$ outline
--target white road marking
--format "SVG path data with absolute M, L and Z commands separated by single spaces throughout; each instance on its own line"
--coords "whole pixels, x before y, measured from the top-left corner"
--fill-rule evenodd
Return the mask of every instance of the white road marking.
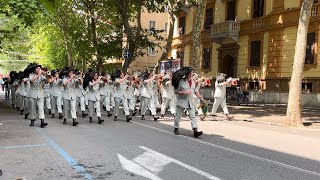
M 119 154 L 117 154 L 120 161 L 122 165 L 123 169 L 124 169 L 135 174 L 139 175 L 152 180 L 162 180 L 161 178 L 145 169 L 133 161 L 127 159 L 123 156 Z
M 313 175 L 320 176 L 320 173 L 318 172 L 308 170 L 297 167 L 283 163 L 265 158 L 264 158 L 250 154 L 239 151 L 229 148 L 225 147 L 215 144 L 207 142 L 197 139 L 182 135 L 180 135 L 180 137 L 193 141 L 203 144 L 213 147 L 221 149 L 227 151 L 237 154 L 247 157 L 248 157 L 265 162 L 267 162 L 273 164 L 290 169 L 302 172 Z M 170 134 L 176 136 L 172 132 L 158 128 L 147 125 L 133 121 L 130 121 L 133 123 L 142 126 L 159 131 L 165 133 Z
M 163 155 L 159 155 L 155 153 L 148 151 L 147 151 L 132 160 L 134 161 L 145 168 L 151 171 L 152 172 L 157 173 L 163 170 L 164 166 L 172 162 L 171 160 L 167 158 L 163 158 Z
M 143 146 L 139 146 L 140 148 L 145 150 L 150 153 L 155 157 L 158 159 L 162 159 L 163 162 L 170 162 L 175 163 L 185 168 L 194 172 L 211 180 L 221 180 L 221 179 L 210 174 L 200 170 L 182 162 L 167 156 L 157 152 L 153 150 Z

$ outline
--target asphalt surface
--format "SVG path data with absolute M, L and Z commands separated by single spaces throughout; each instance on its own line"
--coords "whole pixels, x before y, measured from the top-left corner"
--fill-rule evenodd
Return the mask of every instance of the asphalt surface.
M 320 180 L 320 157 L 318 151 L 319 143 L 320 133 L 308 134 L 304 132 L 289 131 L 285 129 L 263 125 L 244 125 L 237 122 L 220 121 L 200 122 L 200 128 L 204 131 L 204 135 L 197 139 L 193 138 L 193 133 L 190 129 L 190 121 L 182 121 L 181 135 L 177 136 L 172 133 L 173 127 L 172 118 L 167 118 L 158 122 L 154 122 L 151 117 L 143 122 L 138 115 L 129 124 L 122 119 L 115 122 L 112 118 L 104 117 L 105 121 L 102 125 L 97 124 L 97 118 L 91 125 L 87 118 L 80 118 L 78 127 L 73 127 L 70 119 L 67 125 L 62 125 L 62 120 L 47 118 L 48 128 L 40 128 L 38 119 L 33 127 L 28 126 L 30 122 L 9 106 L 2 98 L 0 104 L 0 169 L 2 173 L 0 180 L 10 180 L 16 178 L 24 178 L 28 180 L 109 179 L 128 179 L 132 180 L 155 179 L 172 180 L 176 179 L 189 180 L 212 179 L 235 180 Z

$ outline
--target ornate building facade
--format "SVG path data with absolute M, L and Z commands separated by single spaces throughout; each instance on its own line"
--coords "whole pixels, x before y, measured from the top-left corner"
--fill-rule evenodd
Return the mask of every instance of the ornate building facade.
M 202 57 L 199 61 L 202 75 L 215 78 L 216 73 L 221 72 L 225 73 L 229 76 L 238 77 L 246 82 L 249 89 L 267 92 L 281 92 L 288 93 L 295 49 L 296 37 L 301 5 L 303 0 L 207 0 L 201 40 L 202 44 Z M 319 49 L 320 5 L 319 1 L 315 0 L 311 14 L 308 33 L 305 64 L 303 78 L 303 92 L 315 94 L 320 92 L 320 67 L 318 63 L 320 59 L 318 55 Z M 196 12 L 194 6 L 180 13 L 179 17 L 176 18 L 175 34 L 172 46 L 172 56 L 176 58 L 182 58 L 184 65 L 193 65 L 192 57 L 193 53 L 192 40 L 192 29 L 195 22 Z

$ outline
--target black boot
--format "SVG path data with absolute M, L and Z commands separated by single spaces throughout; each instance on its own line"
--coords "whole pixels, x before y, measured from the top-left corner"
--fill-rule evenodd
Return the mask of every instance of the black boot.
M 25 119 L 29 119 L 28 118 L 29 113 L 25 114 Z
M 145 120 L 144 115 L 142 115 L 141 120 Z
M 128 114 L 126 117 L 126 122 L 130 122 L 131 119 L 132 121 L 132 116 L 131 118 Z
M 154 117 L 154 121 L 157 121 L 159 118 L 160 117 L 152 116 Z
M 49 109 L 49 115 L 51 115 L 51 109 Z
M 49 124 L 47 123 L 46 122 L 45 124 L 44 119 L 39 119 L 41 120 L 41 124 L 40 127 L 43 128 Z
M 59 119 L 62 119 L 63 117 L 62 113 L 59 113 Z
M 161 115 L 161 119 L 164 119 L 164 115 Z
M 89 117 L 89 123 L 93 123 L 92 118 L 93 117 Z
M 137 112 L 137 110 L 133 110 L 132 112 L 132 116 L 135 116 Z
M 193 129 L 194 133 L 194 137 L 197 138 L 203 134 L 203 132 L 202 131 L 198 131 L 197 128 L 195 128 Z
M 85 112 L 86 111 L 82 111 L 82 118 L 84 118 L 89 114 L 85 113 Z
M 102 117 L 98 117 L 98 124 L 102 124 L 101 123 L 105 121 L 100 118 Z
M 23 111 L 25 110 L 20 110 L 20 115 L 23 115 Z
M 114 116 L 114 121 L 117 121 L 117 116 Z
M 31 122 L 30 126 L 34 126 L 34 124 L 35 120 L 31 120 Z
M 108 113 L 107 116 L 110 117 L 112 116 L 112 114 L 109 110 L 107 113 Z
M 77 123 L 76 119 L 73 119 L 73 126 L 74 126 L 78 125 L 78 121 Z
M 66 121 L 66 119 L 64 119 L 63 124 L 67 124 Z
M 54 114 L 51 114 L 51 118 L 54 118 Z
M 175 128 L 174 130 L 174 134 L 179 135 L 180 135 L 180 133 L 178 129 L 179 128 Z

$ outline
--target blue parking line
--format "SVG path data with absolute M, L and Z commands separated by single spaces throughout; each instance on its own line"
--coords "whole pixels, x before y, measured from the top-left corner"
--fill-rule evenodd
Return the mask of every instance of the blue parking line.
M 70 166 L 76 170 L 77 172 L 85 177 L 85 179 L 90 180 L 94 179 L 93 178 L 86 170 L 82 165 L 81 165 L 74 159 L 61 147 L 52 139 L 47 136 L 43 131 L 38 128 L 36 130 L 44 136 L 50 145 L 52 147 L 68 162 Z
M 44 145 L 46 144 L 32 144 L 34 145 L 31 144 L 29 145 L 23 145 L 9 146 L 0 146 L 0 149 L 15 149 L 22 148 L 35 147 L 39 147 Z

